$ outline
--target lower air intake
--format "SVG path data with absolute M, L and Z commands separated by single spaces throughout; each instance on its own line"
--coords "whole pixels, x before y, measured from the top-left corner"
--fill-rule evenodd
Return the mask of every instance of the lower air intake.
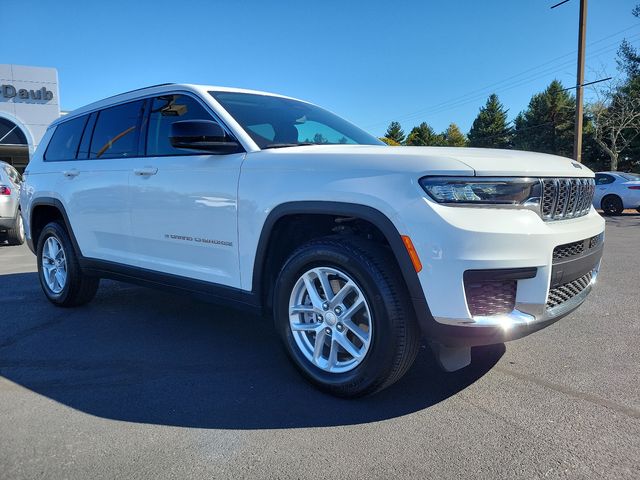
M 492 316 L 510 313 L 514 310 L 515 304 L 517 285 L 517 280 L 507 280 L 505 281 L 490 281 L 469 283 L 465 282 L 465 293 L 468 307 L 472 316 Z
M 547 309 L 552 309 L 568 301 L 586 289 L 591 282 L 593 274 L 590 272 L 585 275 L 575 280 L 551 289 L 549 292 L 548 298 L 546 304 Z

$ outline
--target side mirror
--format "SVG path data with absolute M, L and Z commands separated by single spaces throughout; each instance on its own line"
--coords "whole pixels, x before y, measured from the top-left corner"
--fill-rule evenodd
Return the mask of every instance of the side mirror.
M 204 151 L 216 154 L 227 154 L 242 151 L 241 147 L 237 141 L 227 136 L 220 124 L 212 120 L 184 120 L 174 122 L 171 126 L 171 130 L 169 139 L 172 146 L 175 148 Z

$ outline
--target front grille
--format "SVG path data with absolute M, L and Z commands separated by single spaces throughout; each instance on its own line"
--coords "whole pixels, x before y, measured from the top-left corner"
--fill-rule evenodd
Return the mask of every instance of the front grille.
M 590 249 L 594 248 L 598 246 L 603 242 L 604 238 L 604 232 L 600 234 L 591 238 L 589 242 L 589 247 Z
M 546 309 L 552 309 L 564 303 L 584 291 L 591 282 L 593 274 L 594 273 L 590 272 L 585 275 L 575 280 L 551 289 L 548 296 L 546 304 Z
M 601 244 L 604 237 L 604 233 L 576 242 L 566 243 L 563 245 L 559 245 L 553 249 L 553 259 L 554 263 L 559 260 L 580 255 L 583 253 L 587 253 Z
M 543 178 L 542 218 L 547 221 L 558 220 L 579 217 L 587 214 L 590 209 L 595 188 L 595 183 L 594 179 L 588 178 Z
M 512 312 L 515 307 L 515 303 L 517 284 L 516 280 L 509 280 L 505 281 L 490 281 L 469 283 L 465 282 L 465 293 L 468 307 L 472 316 L 488 316 L 504 314 Z
M 559 246 L 554 249 L 553 254 L 553 259 L 556 260 L 574 256 L 581 254 L 584 250 L 584 240 L 575 242 Z
M 561 245 L 554 248 L 553 253 L 553 258 L 554 262 L 560 260 L 571 257 L 578 256 L 586 252 L 599 246 L 603 239 L 604 234 L 600 234 L 593 237 L 583 240 Z

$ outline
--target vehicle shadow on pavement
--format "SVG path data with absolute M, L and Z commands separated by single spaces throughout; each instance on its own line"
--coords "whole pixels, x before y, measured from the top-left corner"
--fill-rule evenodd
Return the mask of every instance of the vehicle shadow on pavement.
M 103 280 L 97 297 L 90 305 L 75 309 L 60 309 L 49 304 L 40 291 L 36 273 L 0 275 L 0 376 L 41 395 L 88 414 L 115 420 L 187 427 L 230 429 L 266 429 L 346 425 L 373 422 L 400 416 L 430 407 L 464 389 L 490 370 L 504 353 L 504 345 L 473 350 L 474 364 L 456 373 L 446 374 L 438 369 L 428 350 L 423 347 L 413 367 L 399 383 L 372 397 L 355 400 L 338 399 L 318 391 L 301 377 L 286 357 L 269 319 L 175 295 Z

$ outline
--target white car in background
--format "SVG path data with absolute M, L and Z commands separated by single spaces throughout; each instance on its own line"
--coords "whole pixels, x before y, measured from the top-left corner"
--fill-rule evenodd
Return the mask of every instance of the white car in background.
M 595 208 L 601 208 L 606 215 L 618 215 L 622 213 L 624 209 L 635 209 L 640 211 L 640 174 L 616 172 L 597 172 L 595 176 L 596 188 L 593 200 L 593 204 Z
M 25 240 L 25 236 L 21 213 L 19 206 L 19 200 L 22 178 L 15 168 L 6 162 L 0 161 L 0 244 L 6 240 L 9 245 L 22 245 Z

